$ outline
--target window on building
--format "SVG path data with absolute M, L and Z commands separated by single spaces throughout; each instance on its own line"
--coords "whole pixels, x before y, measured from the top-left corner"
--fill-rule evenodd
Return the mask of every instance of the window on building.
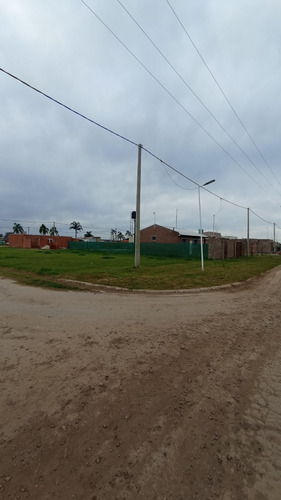
M 156 241 L 157 239 L 157 237 L 156 236 L 152 236 L 151 240 L 152 238 L 152 241 Z

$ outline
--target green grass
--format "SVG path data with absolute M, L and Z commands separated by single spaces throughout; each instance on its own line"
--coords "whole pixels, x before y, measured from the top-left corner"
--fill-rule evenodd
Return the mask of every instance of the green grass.
M 69 282 L 63 280 L 70 280 L 135 289 L 184 289 L 222 285 L 239 281 L 243 281 L 281 264 L 281 256 L 277 255 L 254 256 L 246 258 L 212 261 L 205 260 L 205 271 L 201 272 L 201 260 L 188 260 L 180 258 L 171 258 L 141 256 L 140 268 L 134 269 L 134 255 L 106 254 L 82 251 L 55 250 L 49 251 L 17 249 L 6 247 L 0 247 L 0 276 L 11 278 L 25 284 L 58 288 L 77 288 L 84 289 L 83 285 Z

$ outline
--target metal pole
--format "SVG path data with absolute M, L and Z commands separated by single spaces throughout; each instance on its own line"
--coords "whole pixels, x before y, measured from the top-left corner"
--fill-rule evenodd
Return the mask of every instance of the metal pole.
M 136 219 L 135 242 L 135 268 L 138 268 L 140 265 L 140 204 L 141 182 L 141 154 L 142 146 L 140 143 L 138 146 L 138 154 L 137 177 L 137 181 L 136 204 Z
M 275 255 L 276 252 L 276 236 L 275 232 L 276 228 L 276 224 L 274 222 L 273 224 L 273 236 L 274 240 L 273 245 L 273 251 Z
M 249 210 L 251 209 L 247 208 L 247 255 L 249 258 L 250 254 L 250 249 L 249 232 Z
M 200 239 L 201 257 L 201 266 L 203 272 L 204 270 L 204 262 L 203 247 L 203 243 L 202 228 L 201 211 L 200 191 L 200 186 L 198 186 L 198 194 L 199 208 L 199 212 L 200 234 Z

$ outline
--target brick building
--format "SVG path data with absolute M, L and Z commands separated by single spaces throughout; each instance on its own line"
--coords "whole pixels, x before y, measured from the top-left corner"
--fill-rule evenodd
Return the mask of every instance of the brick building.
M 213 237 L 209 237 L 208 242 L 208 259 L 224 259 L 235 258 L 248 255 L 248 246 L 247 239 L 240 239 L 223 237 L 219 238 Z M 249 255 L 254 255 L 273 254 L 279 249 L 279 245 L 276 245 L 276 249 L 273 241 L 269 239 L 249 239 Z
M 64 236 L 37 235 L 21 234 L 9 234 L 9 246 L 16 248 L 41 248 L 49 246 L 51 250 L 52 249 L 61 249 L 68 248 L 68 241 L 78 241 L 74 239 L 75 238 Z
M 184 243 L 193 243 L 200 242 L 200 234 L 194 231 L 176 228 L 171 229 L 161 226 L 157 224 L 152 225 L 140 231 L 140 242 L 143 243 L 177 243 L 175 244 Z M 206 238 L 203 234 L 203 241 L 205 242 Z

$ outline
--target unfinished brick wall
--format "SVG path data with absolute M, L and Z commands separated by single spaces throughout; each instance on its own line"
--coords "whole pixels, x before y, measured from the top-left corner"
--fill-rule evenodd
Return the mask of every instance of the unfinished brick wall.
M 242 256 L 247 256 L 247 239 L 230 239 L 226 238 L 208 237 L 208 259 L 225 259 L 234 258 Z M 250 245 L 250 255 L 269 254 L 273 253 L 273 242 L 270 240 L 258 239 L 254 240 L 252 239 L 249 241 Z
M 68 248 L 68 241 L 76 241 L 72 237 L 62 236 L 38 235 L 16 234 L 9 234 L 9 246 L 16 248 L 41 248 L 48 245 L 53 249 L 59 249 Z

